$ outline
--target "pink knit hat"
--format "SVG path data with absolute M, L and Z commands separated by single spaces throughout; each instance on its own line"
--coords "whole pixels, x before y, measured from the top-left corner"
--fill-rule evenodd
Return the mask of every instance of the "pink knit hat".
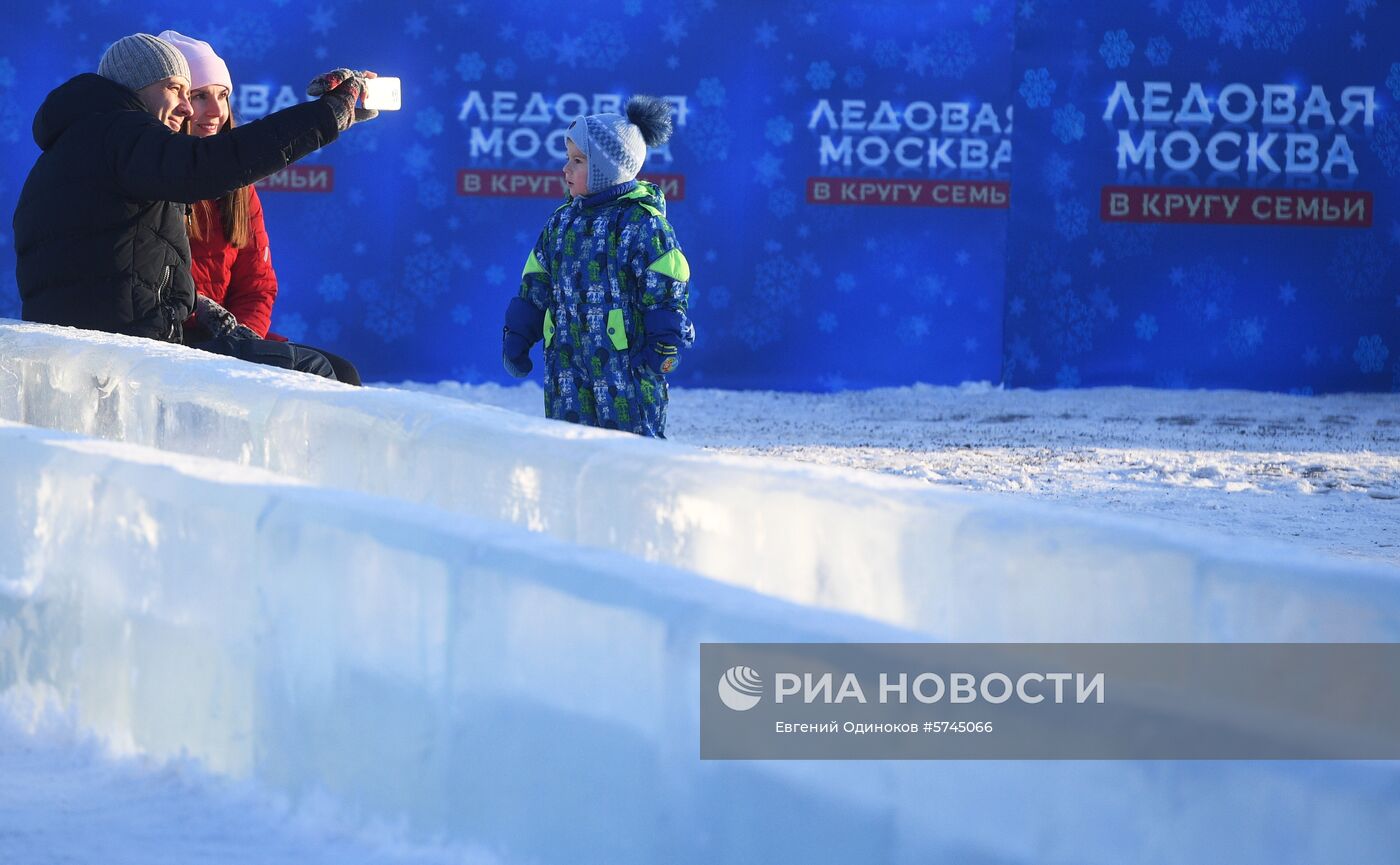
M 191 89 L 195 90 L 211 85 L 222 85 L 232 93 L 233 86 L 230 74 L 224 61 L 218 56 L 207 42 L 187 37 L 173 30 L 166 30 L 158 34 L 158 38 L 167 42 L 176 47 L 187 60 L 191 74 Z

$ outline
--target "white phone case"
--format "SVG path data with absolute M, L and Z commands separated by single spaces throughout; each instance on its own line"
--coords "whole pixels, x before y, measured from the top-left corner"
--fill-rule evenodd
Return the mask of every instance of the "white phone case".
M 362 100 L 363 108 L 384 111 L 395 111 L 401 109 L 401 94 L 400 79 L 396 77 L 379 77 L 366 80 L 366 87 Z

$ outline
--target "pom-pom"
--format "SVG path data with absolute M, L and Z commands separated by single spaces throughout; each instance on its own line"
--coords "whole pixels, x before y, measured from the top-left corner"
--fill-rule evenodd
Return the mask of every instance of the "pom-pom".
M 644 142 L 649 147 L 655 147 L 665 143 L 670 138 L 672 131 L 671 106 L 664 100 L 651 96 L 637 95 L 630 98 L 626 106 L 626 114 L 628 121 L 639 128 Z

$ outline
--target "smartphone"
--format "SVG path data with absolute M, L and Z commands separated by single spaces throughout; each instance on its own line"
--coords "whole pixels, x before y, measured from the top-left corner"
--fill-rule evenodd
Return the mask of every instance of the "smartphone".
M 378 77 L 365 80 L 366 87 L 362 99 L 363 108 L 384 111 L 395 111 L 401 109 L 401 94 L 400 79 L 396 77 Z

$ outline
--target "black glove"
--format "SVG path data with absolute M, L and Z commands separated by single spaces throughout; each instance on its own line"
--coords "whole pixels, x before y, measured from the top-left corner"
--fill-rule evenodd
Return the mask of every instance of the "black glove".
M 196 294 L 195 313 L 198 322 L 216 339 L 227 338 L 235 340 L 254 339 L 262 339 L 255 331 L 245 325 L 240 324 L 232 314 L 219 304 L 201 294 Z
M 339 128 L 342 132 L 354 123 L 372 119 L 378 116 L 379 111 L 356 107 L 365 89 L 365 79 L 361 73 L 342 67 L 317 76 L 307 85 L 307 94 L 314 97 L 318 96 L 333 107 Z
M 506 370 L 515 378 L 525 378 L 533 368 L 529 355 L 530 348 L 543 337 L 544 313 L 527 300 L 518 296 L 513 298 L 508 306 L 503 334 L 503 363 Z

